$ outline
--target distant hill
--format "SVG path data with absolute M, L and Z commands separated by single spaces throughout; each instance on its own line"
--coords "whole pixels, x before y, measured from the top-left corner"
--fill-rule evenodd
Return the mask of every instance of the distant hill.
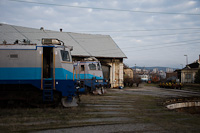
M 166 69 L 171 67 L 161 67 L 157 66 L 153 67 L 144 67 L 136 66 L 136 68 L 140 69 L 151 70 L 151 71 L 155 68 L 157 68 L 159 71 L 162 70 L 165 72 L 166 72 Z M 170 69 L 176 70 L 178 68 L 172 68 Z M 135 69 L 135 67 L 130 67 L 133 69 Z

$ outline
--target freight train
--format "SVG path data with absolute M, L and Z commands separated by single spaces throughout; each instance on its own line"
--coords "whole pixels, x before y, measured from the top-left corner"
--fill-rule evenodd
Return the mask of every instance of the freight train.
M 73 106 L 77 106 L 76 100 L 77 94 L 82 89 L 77 85 L 77 81 L 74 77 L 74 65 L 72 61 L 71 51 L 73 47 L 65 46 L 63 42 L 57 39 L 51 38 L 41 38 L 41 44 L 31 44 L 30 41 L 24 39 L 23 41 L 16 40 L 14 44 L 8 44 L 5 42 L 2 44 L 0 44 L 0 100 L 8 99 L 12 101 L 23 100 L 29 103 L 36 104 L 40 102 L 44 103 L 61 102 L 64 107 Z
M 105 79 L 104 79 L 101 65 L 100 61 L 99 61 L 94 57 L 89 57 L 91 58 L 86 58 L 82 61 L 75 62 L 74 65 L 74 72 L 75 78 L 81 82 L 81 88 L 84 88 L 86 91 L 87 92 L 95 94 L 99 94 L 100 95 L 105 93 L 105 87 L 106 89 L 108 85 L 108 81 Z

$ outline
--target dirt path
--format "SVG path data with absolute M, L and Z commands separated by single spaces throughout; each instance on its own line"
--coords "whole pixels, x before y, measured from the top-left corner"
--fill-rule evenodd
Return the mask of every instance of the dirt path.
M 121 132 L 125 133 L 134 132 L 199 132 L 200 128 L 200 115 L 193 115 L 186 113 L 180 113 L 175 111 L 171 111 L 161 104 L 160 103 L 163 99 L 168 98 L 200 96 L 200 93 L 181 90 L 169 89 L 165 89 L 156 87 L 146 86 L 143 85 L 138 88 L 113 89 L 109 89 L 107 94 L 103 96 L 81 96 L 82 101 L 80 105 L 83 112 L 81 112 L 81 118 L 79 117 L 74 118 L 67 121 L 66 126 L 68 128 L 45 130 L 39 131 L 36 133 L 58 133 L 62 132 L 73 133 L 84 133 L 93 132 L 98 133 L 102 132 L 107 133 L 116 133 Z

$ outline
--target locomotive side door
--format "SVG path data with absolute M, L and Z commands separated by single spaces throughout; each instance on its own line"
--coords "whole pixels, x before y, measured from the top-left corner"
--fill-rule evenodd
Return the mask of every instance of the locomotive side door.
M 42 84 L 45 84 L 45 81 L 49 81 L 50 84 L 51 82 L 52 88 L 55 88 L 55 62 L 54 51 L 54 47 L 50 46 L 48 46 L 50 47 L 46 46 L 44 47 L 43 48 L 43 57 L 42 61 L 43 59 L 42 70 L 42 79 L 40 80 L 44 80 L 42 82 Z M 43 89 L 45 88 L 43 87 L 42 87 Z
M 53 51 L 53 47 L 43 47 L 43 78 L 47 79 L 51 78 L 49 79 L 53 79 L 54 77 L 54 66 Z
M 85 75 L 85 63 L 81 63 L 79 67 L 80 67 L 79 70 L 79 79 L 85 79 L 86 78 Z

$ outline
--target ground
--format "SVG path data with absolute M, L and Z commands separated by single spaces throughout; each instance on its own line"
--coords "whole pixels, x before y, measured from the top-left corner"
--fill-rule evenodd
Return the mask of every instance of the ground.
M 5 132 L 24 132 L 47 133 L 51 132 L 84 133 L 92 132 L 117 133 L 146 132 L 199 132 L 200 128 L 200 114 L 193 114 L 180 111 L 170 110 L 166 108 L 166 101 L 174 101 L 172 99 L 182 98 L 189 97 L 200 97 L 200 92 L 195 92 L 187 90 L 183 90 L 159 88 L 156 86 L 148 86 L 143 84 L 138 87 L 119 89 L 107 89 L 107 93 L 103 96 L 99 96 L 85 95 L 81 96 L 81 102 L 79 107 L 67 108 L 58 107 L 54 108 L 0 108 L 0 131 Z

